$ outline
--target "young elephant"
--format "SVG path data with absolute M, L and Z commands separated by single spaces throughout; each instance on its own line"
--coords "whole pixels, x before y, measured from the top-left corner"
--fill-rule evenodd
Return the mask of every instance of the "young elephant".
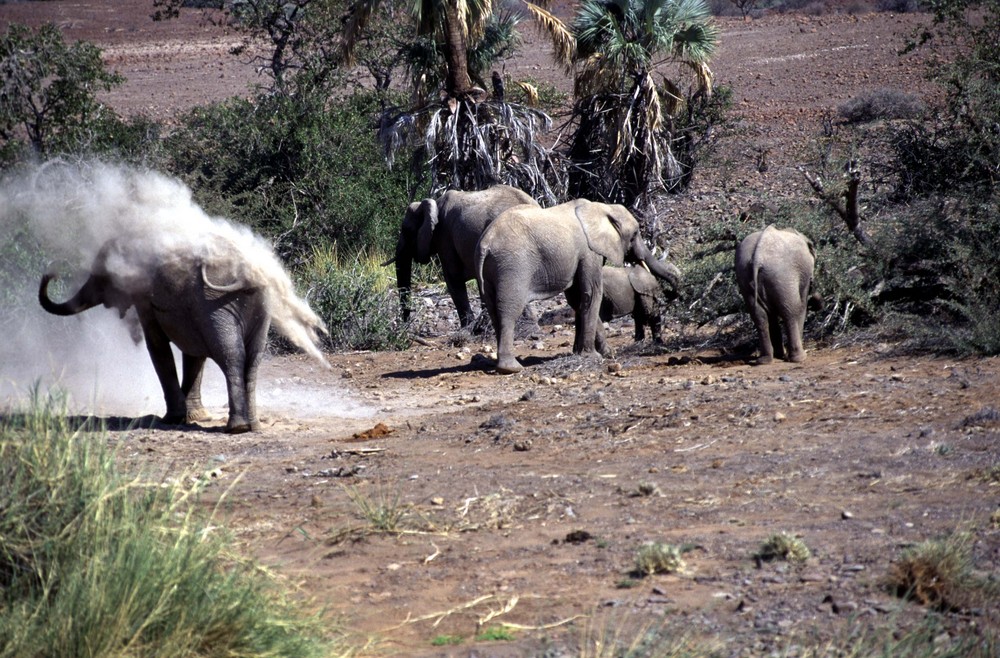
M 785 354 L 782 339 L 782 323 L 787 335 L 789 361 L 801 362 L 806 358 L 803 343 L 803 330 L 807 307 L 810 303 L 809 292 L 815 261 L 815 247 L 807 237 L 792 229 L 780 229 L 769 224 L 765 229 L 750 234 L 738 246 L 735 256 L 736 277 L 739 288 L 759 335 L 759 356 L 755 363 L 762 364 L 772 363 L 774 357 L 784 358 Z
M 666 296 L 657 278 L 644 267 L 640 266 L 618 267 L 605 266 L 602 271 L 603 291 L 600 312 L 600 320 L 607 323 L 614 318 L 626 315 L 632 315 L 635 327 L 634 336 L 637 342 L 645 339 L 645 328 L 649 327 L 654 342 L 662 344 L 661 319 L 662 302 L 668 297 L 673 298 L 675 294 Z

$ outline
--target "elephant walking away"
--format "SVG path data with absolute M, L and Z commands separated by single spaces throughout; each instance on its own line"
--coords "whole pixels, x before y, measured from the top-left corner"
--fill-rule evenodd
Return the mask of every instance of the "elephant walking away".
M 255 394 L 258 367 L 266 345 L 268 330 L 271 325 L 302 349 L 328 365 L 318 348 L 319 334 L 327 332 L 318 316 L 295 294 L 288 276 L 271 252 L 260 249 L 247 254 L 239 242 L 227 235 L 208 233 L 196 241 L 151 248 L 155 241 L 145 235 L 122 236 L 107 241 L 98 252 L 84 285 L 64 303 L 53 302 L 47 293 L 49 284 L 55 277 L 51 270 L 43 275 L 38 292 L 40 305 L 50 313 L 63 316 L 77 314 L 99 305 L 118 310 L 123 320 L 130 308 L 134 308 L 167 405 L 163 423 L 176 424 L 207 419 L 201 397 L 201 381 L 206 358 L 216 361 L 226 379 L 229 408 L 227 432 L 239 433 L 258 429 Z M 183 380 L 179 382 L 170 342 L 176 345 L 182 354 Z
M 515 322 L 528 302 L 552 297 L 563 292 L 575 313 L 574 353 L 608 352 L 599 315 L 602 292 L 602 267 L 606 261 L 619 266 L 627 262 L 643 262 L 676 292 L 681 272 L 672 264 L 658 261 L 644 243 L 636 220 L 624 206 L 599 203 L 579 199 L 548 208 L 521 206 L 509 209 L 494 220 L 485 230 L 476 250 L 476 272 L 482 298 L 496 332 L 498 344 L 497 371 L 502 374 L 516 373 L 524 368 L 512 354 Z
M 785 358 L 786 353 L 782 338 L 782 324 L 787 337 L 787 359 L 793 362 L 801 362 L 806 358 L 803 343 L 803 331 L 807 308 L 815 299 L 810 300 L 809 293 L 815 262 L 815 247 L 808 238 L 794 229 L 780 229 L 768 224 L 763 230 L 752 233 L 742 240 L 735 253 L 735 268 L 738 287 L 759 335 L 759 355 L 755 363 L 768 364 L 775 358 Z
M 669 294 L 665 294 L 660 282 L 650 271 L 641 265 L 622 267 L 604 266 L 602 270 L 603 291 L 599 317 L 602 322 L 609 322 L 615 318 L 631 314 L 634 321 L 634 337 L 637 342 L 645 339 L 645 330 L 648 326 L 653 342 L 662 343 L 661 317 L 663 305 Z M 670 299 L 676 298 L 675 293 Z
M 538 204 L 530 195 L 516 188 L 505 185 L 496 185 L 482 191 L 447 191 L 436 200 L 429 198 L 410 204 L 405 213 L 397 243 L 394 261 L 404 321 L 409 319 L 411 312 L 412 261 L 426 265 L 435 254 L 439 257 L 447 289 L 457 309 L 461 326 L 466 328 L 475 320 L 468 297 L 466 283 L 475 278 L 475 247 L 486 227 L 500 214 L 511 207 L 525 204 L 537 208 Z

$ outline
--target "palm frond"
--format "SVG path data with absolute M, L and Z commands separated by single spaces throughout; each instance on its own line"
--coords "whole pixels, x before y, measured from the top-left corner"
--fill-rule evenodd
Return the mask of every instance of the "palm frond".
M 340 47 L 341 56 L 346 66 L 354 65 L 354 50 L 373 12 L 378 8 L 380 0 L 360 0 L 349 7 L 349 15 L 343 29 Z
M 541 27 L 551 38 L 554 50 L 554 59 L 568 71 L 571 70 L 577 55 L 577 40 L 566 24 L 550 12 L 538 5 L 525 1 L 528 10 Z

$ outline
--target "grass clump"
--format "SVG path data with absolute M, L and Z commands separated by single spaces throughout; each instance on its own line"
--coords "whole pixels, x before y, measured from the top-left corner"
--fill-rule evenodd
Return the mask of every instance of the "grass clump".
M 407 507 L 402 503 L 401 496 L 398 491 L 389 492 L 379 486 L 371 495 L 364 493 L 358 486 L 346 487 L 346 492 L 349 498 L 354 504 L 363 518 L 368 522 L 374 531 L 384 533 L 394 533 L 398 532 L 407 513 Z
M 772 535 L 764 541 L 753 557 L 760 562 L 780 560 L 792 562 L 805 562 L 811 555 L 810 550 L 803 540 L 789 533 L 783 531 Z
M 682 549 L 676 546 L 659 542 L 650 542 L 640 547 L 637 552 L 635 570 L 637 574 L 644 576 L 652 575 L 658 573 L 672 573 L 682 570 L 685 564 L 682 558 Z
M 199 521 L 195 506 L 196 491 L 120 475 L 102 432 L 89 432 L 69 426 L 63 400 L 36 396 L 28 411 L 0 416 L 0 656 L 161 656 L 316 656 L 347 655 L 349 651 L 329 640 L 320 615 L 305 614 L 256 565 L 227 553 L 225 536 Z
M 972 552 L 972 535 L 967 532 L 954 532 L 943 538 L 923 542 L 905 551 L 897 561 L 892 564 L 888 577 L 888 589 L 896 595 L 938 610 L 961 610 L 974 607 L 978 600 L 995 600 L 1000 593 L 1000 587 L 977 575 L 973 567 Z
M 460 645 L 464 640 L 463 636 L 453 635 L 439 635 L 434 637 L 431 641 L 431 646 L 449 646 Z
M 387 259 L 378 253 L 361 253 L 346 262 L 339 256 L 336 246 L 315 249 L 299 276 L 312 307 L 328 326 L 330 347 L 337 350 L 402 350 L 410 345 L 408 325 L 401 320 L 392 269 L 380 265 Z
M 503 626 L 493 626 L 485 629 L 476 636 L 476 641 L 512 641 L 516 638 L 513 632 L 510 628 Z

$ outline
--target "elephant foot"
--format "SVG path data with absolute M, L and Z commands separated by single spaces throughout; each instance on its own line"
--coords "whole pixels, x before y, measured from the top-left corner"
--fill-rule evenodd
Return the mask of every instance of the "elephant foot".
M 801 352 L 791 353 L 788 358 L 788 361 L 795 363 L 801 363 L 805 361 L 805 351 Z
M 230 417 L 225 431 L 229 434 L 239 434 L 258 431 L 260 430 L 260 422 L 256 419 L 248 421 L 239 421 Z
M 774 359 L 773 356 L 765 355 L 761 355 L 755 359 L 752 363 L 754 365 L 767 365 L 773 363 Z
M 192 423 L 209 420 L 211 415 L 202 407 L 198 407 L 196 408 L 190 408 L 187 410 L 185 422 Z
M 498 374 L 515 374 L 523 371 L 523 366 L 513 357 L 502 357 L 498 359 L 496 370 Z
M 165 425 L 182 425 L 186 423 L 186 413 L 168 413 L 160 418 L 160 422 Z

